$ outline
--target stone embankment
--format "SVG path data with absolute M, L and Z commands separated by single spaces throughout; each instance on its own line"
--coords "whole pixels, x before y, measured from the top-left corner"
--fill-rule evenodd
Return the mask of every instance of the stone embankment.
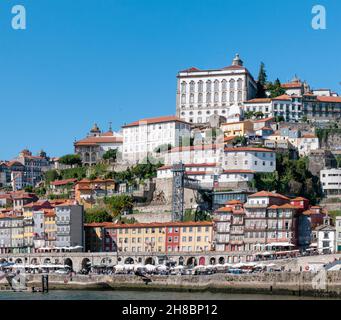
M 49 281 L 50 289 L 57 289 L 78 290 L 82 289 L 133 290 L 153 290 L 176 291 L 205 291 L 235 293 L 252 293 L 283 294 L 309 296 L 341 297 L 341 271 L 326 272 L 324 269 L 318 273 L 304 272 L 282 272 L 251 274 L 237 275 L 225 274 L 221 274 L 194 276 L 150 276 L 152 282 L 146 285 L 140 277 L 132 275 L 97 275 L 85 276 L 79 275 L 71 277 L 62 275 L 49 275 Z M 29 287 L 41 285 L 41 275 L 31 275 L 28 283 Z

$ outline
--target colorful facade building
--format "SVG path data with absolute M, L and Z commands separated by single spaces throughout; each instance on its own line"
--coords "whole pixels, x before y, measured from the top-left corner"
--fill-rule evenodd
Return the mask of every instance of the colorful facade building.
M 110 195 L 115 193 L 115 189 L 116 185 L 115 181 L 111 179 L 96 179 L 94 180 L 84 179 L 77 182 L 74 189 L 75 191 L 75 200 L 80 204 L 84 205 L 85 208 L 90 208 L 96 203 L 96 199 L 102 197 Z
M 86 251 L 127 252 L 156 252 L 160 253 L 181 252 L 207 252 L 212 250 L 213 223 L 209 222 L 171 222 L 167 223 L 151 223 L 145 224 L 141 223 L 133 224 L 116 224 L 112 223 L 94 224 L 89 224 L 85 225 L 86 242 Z

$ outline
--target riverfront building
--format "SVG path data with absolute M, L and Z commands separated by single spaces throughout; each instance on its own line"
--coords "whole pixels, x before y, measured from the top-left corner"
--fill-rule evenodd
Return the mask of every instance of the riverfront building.
M 167 223 L 153 223 L 145 224 L 141 223 L 133 224 L 115 224 L 111 223 L 89 224 L 85 224 L 86 244 L 86 251 L 97 252 L 130 252 L 134 253 L 147 252 L 163 253 L 180 252 L 207 252 L 212 250 L 213 222 L 169 222 Z

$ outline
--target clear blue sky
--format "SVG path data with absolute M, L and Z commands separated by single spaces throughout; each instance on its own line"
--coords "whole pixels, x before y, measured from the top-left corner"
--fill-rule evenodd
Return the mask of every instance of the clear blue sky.
M 145 117 L 175 114 L 176 75 L 179 70 L 192 66 L 203 68 L 217 68 L 229 65 L 236 51 L 240 54 L 247 68 L 257 77 L 260 60 L 264 62 L 270 79 L 278 77 L 283 81 L 290 80 L 295 73 L 314 87 L 329 87 L 340 92 L 341 70 L 340 56 L 341 48 L 341 0 L 288 0 L 284 1 L 264 0 L 67 0 L 0 0 L 0 159 L 11 159 L 23 148 L 28 147 L 35 153 L 42 148 L 52 156 L 59 156 L 73 151 L 73 141 L 83 137 L 95 121 L 103 129 L 107 129 L 109 120 L 113 122 L 114 129 L 118 130 L 122 124 Z M 24 4 L 27 11 L 27 31 L 16 31 L 11 28 L 11 7 L 16 4 Z M 316 31 L 311 28 L 311 9 L 314 4 L 324 4 L 327 10 L 327 30 Z

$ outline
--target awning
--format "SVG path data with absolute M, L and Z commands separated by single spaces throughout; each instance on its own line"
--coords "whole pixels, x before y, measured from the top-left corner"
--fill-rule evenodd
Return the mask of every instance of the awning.
M 288 242 L 276 242 L 278 243 L 274 243 L 266 244 L 266 247 L 292 247 L 296 246 Z

